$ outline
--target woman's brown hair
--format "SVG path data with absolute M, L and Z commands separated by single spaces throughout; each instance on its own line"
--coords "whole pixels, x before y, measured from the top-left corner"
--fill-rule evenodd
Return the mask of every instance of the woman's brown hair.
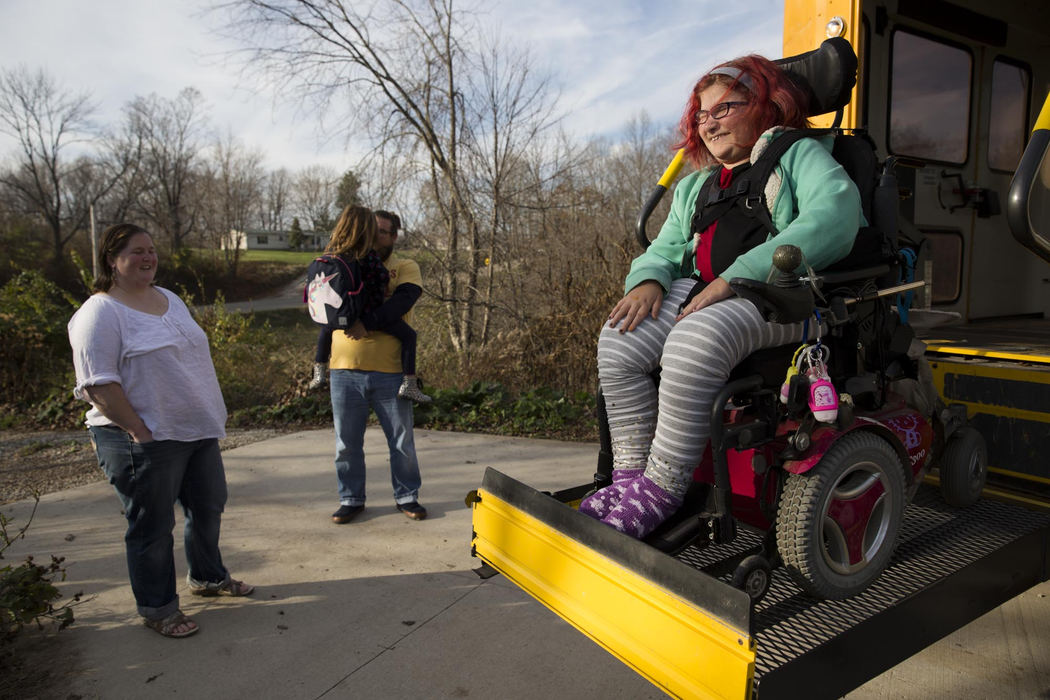
M 127 246 L 131 238 L 139 234 L 150 235 L 148 231 L 136 225 L 128 223 L 122 223 L 109 226 L 103 233 L 99 251 L 99 258 L 101 262 L 101 269 L 99 274 L 94 280 L 92 286 L 92 292 L 108 292 L 114 283 L 113 274 L 114 269 L 110 259 L 120 254 Z
M 360 259 L 375 247 L 377 227 L 373 211 L 367 208 L 358 206 L 347 206 L 341 213 L 332 233 L 330 241 L 324 252 L 344 256 L 353 259 Z

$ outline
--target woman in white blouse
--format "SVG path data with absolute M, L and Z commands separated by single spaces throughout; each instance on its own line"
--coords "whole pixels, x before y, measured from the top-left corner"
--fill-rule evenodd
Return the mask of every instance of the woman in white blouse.
M 139 613 L 147 626 L 167 637 L 186 637 L 198 631 L 197 624 L 181 612 L 176 587 L 173 547 L 174 503 L 181 502 L 185 515 L 185 548 L 190 592 L 196 595 L 246 596 L 254 587 L 231 578 L 223 564 L 218 545 L 221 517 L 227 497 L 226 479 L 217 440 L 225 436 L 226 411 L 209 352 L 207 337 L 177 295 L 153 284 L 159 259 L 149 232 L 130 224 L 118 224 L 105 230 L 99 255 L 104 269 L 94 284 L 94 293 L 73 316 L 68 326 L 77 380 L 74 394 L 92 404 L 86 417 L 100 465 L 117 491 L 128 521 L 125 543 L 130 580 Z

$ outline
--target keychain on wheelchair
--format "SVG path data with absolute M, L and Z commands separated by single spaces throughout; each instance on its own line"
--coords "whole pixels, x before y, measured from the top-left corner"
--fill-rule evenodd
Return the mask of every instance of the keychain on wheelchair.
M 832 422 L 836 420 L 838 412 L 838 397 L 827 370 L 827 362 L 830 357 L 830 348 L 821 342 L 818 318 L 816 342 L 802 344 L 795 352 L 781 388 L 780 395 L 781 404 L 795 403 L 801 409 L 801 401 L 805 401 L 816 420 L 822 422 Z M 801 392 L 807 393 L 807 399 L 801 399 Z M 799 402 L 793 402 L 791 397 L 796 397 Z
M 805 376 L 800 374 L 802 357 L 803 353 L 807 351 L 809 343 L 802 345 L 794 352 L 791 363 L 788 369 L 780 391 L 780 400 L 782 404 L 788 404 L 791 392 L 792 379 L 797 377 L 801 379 Z
M 817 342 L 809 348 L 803 356 L 803 361 L 807 366 L 805 373 L 809 381 L 809 407 L 816 420 L 822 422 L 832 422 L 836 420 L 838 412 L 838 396 L 828 374 L 826 363 L 830 355 L 830 351 L 827 346 L 823 345 L 818 337 Z

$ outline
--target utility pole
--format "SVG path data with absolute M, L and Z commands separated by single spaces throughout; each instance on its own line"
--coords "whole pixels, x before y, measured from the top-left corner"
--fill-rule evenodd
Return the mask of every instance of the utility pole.
M 90 238 L 92 254 L 92 266 L 93 278 L 97 279 L 99 275 L 99 271 L 98 248 L 93 204 L 89 206 L 90 230 Z

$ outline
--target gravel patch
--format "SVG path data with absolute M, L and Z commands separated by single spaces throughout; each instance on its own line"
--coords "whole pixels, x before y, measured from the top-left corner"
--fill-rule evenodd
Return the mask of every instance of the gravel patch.
M 31 498 L 34 494 L 41 495 L 103 480 L 104 476 L 98 465 L 86 430 L 72 432 L 49 431 L 35 432 L 0 431 L 0 504 Z M 290 431 L 271 428 L 230 430 L 227 437 L 220 441 L 221 450 L 227 450 L 271 438 Z

